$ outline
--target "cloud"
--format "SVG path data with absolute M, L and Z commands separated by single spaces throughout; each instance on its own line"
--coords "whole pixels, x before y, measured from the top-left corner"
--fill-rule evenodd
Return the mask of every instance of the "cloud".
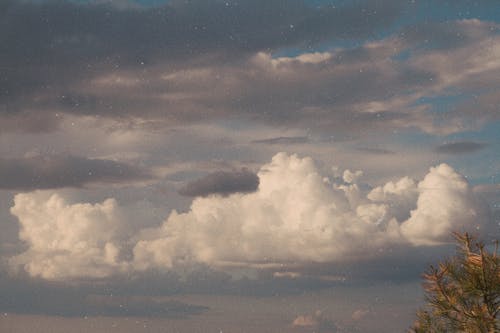
M 464 231 L 472 229 L 477 231 L 487 226 L 482 226 L 479 222 L 487 217 L 487 209 L 484 205 L 474 193 L 473 188 L 469 185 L 464 177 L 445 164 L 442 164 L 431 169 L 422 181 L 418 184 L 419 194 L 417 201 L 417 208 L 411 212 L 411 216 L 401 227 L 402 233 L 413 243 L 417 245 L 429 245 L 442 241 L 444 235 L 452 230 L 459 231 Z
M 352 314 L 351 318 L 356 321 L 360 320 L 367 316 L 371 311 L 367 309 L 356 309 Z
M 348 170 L 350 169 L 346 169 L 343 173 L 343 177 L 344 182 L 349 183 L 357 183 L 360 177 L 362 177 L 363 173 L 361 170 L 353 171 Z
M 333 8 L 326 6 L 317 8 L 299 0 L 290 1 L 285 4 L 280 1 L 195 1 L 191 2 L 173 1 L 152 8 L 127 6 L 121 7 L 102 2 L 78 3 L 70 1 L 44 1 L 40 2 L 7 0 L 2 2 L 1 12 L 4 28 L 0 34 L 2 42 L 0 59 L 3 65 L 3 75 L 0 81 L 0 114 L 15 113 L 31 108 L 50 110 L 57 106 L 71 113 L 109 114 L 117 116 L 126 112 L 116 110 L 127 105 L 125 96 L 84 94 L 66 90 L 84 84 L 91 84 L 94 78 L 105 71 L 142 70 L 158 64 L 167 64 L 182 69 L 191 64 L 196 67 L 199 63 L 219 63 L 238 62 L 249 55 L 262 50 L 273 50 L 301 45 L 313 45 L 329 39 L 357 39 L 371 36 L 375 30 L 386 28 L 397 16 L 401 7 L 393 0 L 380 5 L 365 2 Z M 144 73 L 136 77 L 142 85 L 149 75 Z M 145 105 L 149 98 L 142 98 L 141 102 Z
M 292 326 L 297 327 L 314 327 L 318 324 L 316 319 L 311 315 L 299 315 L 293 320 L 292 325 Z
M 88 184 L 95 183 L 125 183 L 150 179 L 151 177 L 147 172 L 131 165 L 110 160 L 100 159 L 93 159 L 68 155 L 38 155 L 29 157 L 8 159 L 0 158 L 0 189 L 19 190 L 48 189 L 66 187 L 81 187 Z
M 0 126 L 0 131 L 4 133 L 15 131 L 34 133 L 42 133 L 54 131 L 61 125 L 62 119 L 56 113 L 48 111 L 43 112 L 29 111 L 25 110 L 13 113 L 4 113 L 4 115 L 0 109 L 0 115 L 1 119 Z
M 363 152 L 371 154 L 380 155 L 390 155 L 395 154 L 395 152 L 391 150 L 381 148 L 365 147 L 359 147 L 361 148 L 357 148 L 357 150 Z
M 329 332 L 333 333 L 338 331 L 338 328 L 334 321 L 326 317 L 321 311 L 317 310 L 314 314 L 300 315 L 295 318 L 292 323 L 292 328 L 298 328 L 322 332 Z
M 5 13 L 8 34 L 5 45 L 13 45 L 2 53 L 8 72 L 1 83 L 0 114 L 11 126 L 3 126 L 5 130 L 42 131 L 54 130 L 66 115 L 108 117 L 125 122 L 151 122 L 161 127 L 238 118 L 238 122 L 268 124 L 319 131 L 357 137 L 365 132 L 401 128 L 416 128 L 427 133 L 448 134 L 480 126 L 490 119 L 495 119 L 496 81 L 499 69 L 498 24 L 471 19 L 435 24 L 417 24 L 385 37 L 347 47 L 334 47 L 337 39 L 360 40 L 387 26 L 402 13 L 402 5 L 395 1 L 376 3 L 360 1 L 350 5 L 313 7 L 302 1 L 287 2 L 269 1 L 264 3 L 248 1 L 238 2 L 171 2 L 158 8 L 120 9 L 101 4 L 77 4 L 69 2 L 23 3 L 7 1 Z M 457 101 L 444 120 L 431 101 L 448 97 L 451 89 L 457 96 Z M 332 43 L 333 49 L 316 52 L 313 46 L 322 42 Z M 297 56 L 277 56 L 290 47 L 299 49 Z M 29 22 L 34 33 L 25 33 L 21 22 Z M 39 55 L 35 63 L 31 61 L 32 54 Z M 21 114 L 31 118 L 23 123 Z
M 268 144 L 272 145 L 276 144 L 285 145 L 302 144 L 307 143 L 310 141 L 308 137 L 302 136 L 296 136 L 292 137 L 278 137 L 265 139 L 261 139 L 252 141 L 252 143 L 264 144 Z
M 235 193 L 244 193 L 253 192 L 258 189 L 259 181 L 257 175 L 245 169 L 231 172 L 221 171 L 211 173 L 197 180 L 190 182 L 178 191 L 180 195 L 196 197 L 200 196 L 204 197 L 212 194 L 227 195 Z
M 193 201 L 190 211 L 185 213 L 173 212 L 161 228 L 147 232 L 134 248 L 136 264 L 146 267 L 171 267 L 181 258 L 218 266 L 230 264 L 253 265 L 285 264 L 289 262 L 331 262 L 354 261 L 375 256 L 386 247 L 404 244 L 431 245 L 446 242 L 452 230 L 462 229 L 471 230 L 487 222 L 487 211 L 473 194 L 467 182 L 450 167 L 444 164 L 430 170 L 427 176 L 418 185 L 407 177 L 364 194 L 357 183 L 328 184 L 311 159 L 280 153 L 273 157 L 272 162 L 263 166 L 259 172 L 260 185 L 256 192 L 248 194 L 238 194 L 227 197 L 198 198 Z M 429 227 L 430 233 L 419 232 Z M 440 200 L 431 200 L 435 194 Z
M 406 221 L 410 216 L 411 212 L 415 209 L 419 194 L 416 181 L 408 177 L 404 177 L 396 182 L 390 181 L 385 184 L 385 185 L 374 188 L 367 194 L 367 198 L 371 201 L 378 204 L 389 204 L 385 207 L 390 211 L 389 215 L 393 216 L 399 221 Z
M 368 36 L 376 29 L 385 27 L 402 11 L 397 2 L 387 1 L 377 4 L 360 2 L 343 6 L 314 8 L 301 1 L 287 3 L 286 8 L 278 1 L 269 1 L 261 6 L 255 2 L 215 3 L 196 2 L 172 2 L 158 8 L 120 9 L 101 4 L 80 5 L 68 2 L 38 4 L 9 2 L 5 6 L 9 34 L 5 45 L 13 45 L 3 53 L 9 70 L 3 82 L 5 95 L 0 114 L 14 126 L 5 126 L 6 130 L 45 131 L 56 129 L 61 120 L 53 115 L 56 109 L 60 115 L 101 116 L 118 119 L 153 120 L 157 126 L 195 123 L 202 119 L 218 120 L 237 115 L 244 120 L 329 131 L 333 129 L 353 135 L 360 134 L 369 126 L 371 130 L 394 128 L 416 128 L 429 133 L 448 134 L 479 125 L 495 115 L 491 102 L 499 71 L 496 24 L 477 20 L 452 21 L 442 24 L 419 25 L 403 28 L 400 33 L 349 48 L 336 48 L 322 52 L 311 51 L 305 47 L 324 41 L 333 42 L 336 38 L 355 39 Z M 463 107 L 458 107 L 444 118 L 431 112 L 433 105 L 426 102 L 425 97 L 439 98 L 448 94 L 451 89 L 463 97 L 479 117 L 474 117 Z M 295 56 L 276 56 L 277 51 L 294 46 L 302 51 Z M 19 123 L 17 113 L 23 113 L 42 120 Z M 29 22 L 36 33 L 26 34 L 19 22 Z M 30 56 L 35 53 L 39 55 L 35 64 L 30 63 Z M 285 139 L 271 140 L 259 143 L 277 143 Z
M 58 279 L 83 277 L 102 278 L 125 270 L 127 264 L 119 257 L 129 237 L 130 225 L 126 225 L 126 216 L 119 209 L 114 199 L 109 199 L 97 204 L 69 204 L 66 199 L 57 194 L 39 191 L 23 194 L 17 194 L 14 199 L 14 205 L 10 212 L 18 218 L 20 225 L 19 238 L 27 244 L 29 250 L 10 259 L 11 266 L 17 268 L 21 267 L 32 276 L 39 276 L 45 279 Z
M 287 271 L 283 272 L 275 272 L 273 273 L 273 277 L 278 278 L 285 278 L 294 279 L 299 278 L 303 275 L 302 274 L 298 272 L 294 272 Z
M 407 177 L 370 190 L 358 185 L 357 178 L 361 173 L 347 172 L 349 182 L 333 183 L 324 177 L 312 159 L 280 153 L 258 171 L 260 183 L 256 192 L 194 198 L 188 212 L 180 213 L 173 211 L 161 226 L 139 230 L 140 226 L 127 220 L 125 210 L 112 199 L 96 204 L 70 204 L 60 195 L 37 192 L 16 195 L 11 212 L 18 218 L 21 228 L 20 237 L 28 246 L 27 251 L 12 259 L 11 265 L 23 267 L 29 274 L 49 279 L 62 279 L 70 277 L 102 277 L 125 272 L 138 272 L 152 269 L 169 270 L 179 266 L 201 263 L 218 269 L 241 267 L 293 271 L 294 267 L 314 263 L 350 263 L 362 261 L 379 260 L 396 248 L 401 253 L 414 246 L 435 246 L 449 242 L 451 231 L 499 232 L 490 223 L 487 207 L 477 198 L 465 179 L 445 163 L 431 169 L 421 182 L 417 182 Z
M 463 154 L 475 152 L 481 150 L 487 146 L 488 144 L 469 141 L 464 141 L 460 142 L 447 143 L 437 146 L 435 151 L 439 153 L 452 154 Z
M 69 91 L 64 94 L 65 98 L 47 103 L 56 103 L 69 113 L 84 115 L 98 114 L 114 117 L 118 115 L 155 120 L 164 126 L 176 124 L 196 123 L 200 119 L 199 114 L 203 112 L 203 119 L 218 120 L 237 115 L 241 122 L 251 122 L 313 129 L 327 134 L 336 129 L 336 135 L 360 136 L 365 128 L 375 131 L 398 128 L 416 128 L 427 133 L 448 134 L 479 126 L 486 120 L 496 116 L 491 107 L 496 94 L 484 93 L 495 89 L 495 74 L 499 69 L 497 48 L 484 48 L 488 45 L 499 43 L 494 24 L 472 20 L 450 22 L 447 26 L 433 26 L 436 31 L 456 27 L 466 36 L 475 36 L 454 47 L 453 57 L 449 57 L 446 49 L 423 47 L 429 43 L 416 41 L 416 45 L 398 35 L 348 48 L 335 48 L 321 53 L 305 51 L 293 57 L 279 57 L 268 50 L 253 50 L 235 62 L 220 62 L 215 60 L 205 63 L 168 66 L 162 62 L 152 65 L 146 77 L 142 69 L 126 69 L 104 72 L 89 82 L 76 85 L 73 92 Z M 457 99 L 453 112 L 447 113 L 445 121 L 434 109 L 433 101 L 448 97 L 450 88 L 456 91 Z M 287 139 L 272 138 L 258 143 L 283 143 Z M 458 71 L 464 62 L 470 62 L 467 71 Z M 398 59 L 401 53 L 409 53 L 408 59 Z M 475 119 L 468 110 L 475 109 Z M 161 108 L 170 111 L 158 113 Z M 483 59 L 476 62 L 469 59 Z

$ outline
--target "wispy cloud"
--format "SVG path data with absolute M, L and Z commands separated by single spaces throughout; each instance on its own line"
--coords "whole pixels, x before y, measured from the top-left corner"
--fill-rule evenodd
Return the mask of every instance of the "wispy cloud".
M 307 143 L 310 141 L 308 137 L 302 136 L 294 136 L 292 137 L 277 137 L 264 139 L 260 139 L 252 141 L 252 143 L 276 145 L 285 145 L 302 144 Z
M 463 141 L 459 142 L 446 143 L 435 147 L 435 151 L 439 153 L 452 154 L 463 154 L 472 153 L 484 149 L 489 145 L 486 143 L 475 142 L 469 141 Z

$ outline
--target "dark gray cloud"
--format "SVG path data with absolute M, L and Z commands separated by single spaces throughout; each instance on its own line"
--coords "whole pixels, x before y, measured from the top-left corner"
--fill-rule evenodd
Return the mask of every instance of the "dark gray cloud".
M 371 154 L 382 155 L 390 155 L 395 154 L 395 152 L 391 150 L 381 148 L 367 147 L 361 147 L 356 149 L 359 151 L 364 152 Z
M 276 144 L 285 145 L 302 144 L 307 143 L 310 141 L 308 137 L 302 136 L 293 136 L 291 137 L 278 137 L 265 139 L 253 140 L 252 143 L 265 144 L 272 144 L 270 145 Z
M 461 154 L 472 153 L 484 149 L 489 144 L 470 141 L 463 141 L 461 142 L 446 143 L 435 147 L 435 151 L 439 153 L 452 154 Z
M 207 175 L 201 178 L 191 182 L 178 190 L 179 194 L 186 196 L 207 196 L 213 194 L 227 195 L 235 193 L 244 193 L 256 191 L 259 184 L 259 179 L 257 175 L 249 170 L 244 169 L 240 171 L 233 171 L 229 172 L 225 171 L 218 171 Z
M 26 190 L 43 189 L 67 187 L 80 187 L 90 183 L 125 183 L 133 181 L 145 180 L 151 178 L 147 172 L 136 167 L 123 163 L 110 160 L 100 159 L 92 159 L 68 155 L 38 156 L 22 158 L 16 158 L 10 159 L 0 158 L 0 189 L 15 190 Z

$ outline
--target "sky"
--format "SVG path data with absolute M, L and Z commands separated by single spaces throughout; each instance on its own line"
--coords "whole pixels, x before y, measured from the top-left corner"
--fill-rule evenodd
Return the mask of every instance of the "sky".
M 0 10 L 0 332 L 131 332 L 402 332 L 412 324 L 417 308 L 422 305 L 421 275 L 429 265 L 455 253 L 451 232 L 470 232 L 487 243 L 500 237 L 500 8 L 497 1 L 372 0 L 368 1 L 280 0 L 151 0 L 2 0 Z

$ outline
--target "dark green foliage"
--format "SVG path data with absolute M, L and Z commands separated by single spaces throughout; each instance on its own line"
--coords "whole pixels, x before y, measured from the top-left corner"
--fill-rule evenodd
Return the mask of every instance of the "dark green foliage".
M 500 311 L 500 269 L 498 251 L 498 240 L 493 250 L 489 251 L 483 243 L 478 242 L 468 234 L 464 234 L 454 234 L 458 244 L 457 254 L 450 259 L 444 261 L 436 267 L 431 266 L 423 276 L 424 280 L 423 286 L 426 294 L 427 305 L 417 313 L 417 319 L 411 331 L 415 333 L 461 332 L 474 333 L 500 333 L 499 315 Z

